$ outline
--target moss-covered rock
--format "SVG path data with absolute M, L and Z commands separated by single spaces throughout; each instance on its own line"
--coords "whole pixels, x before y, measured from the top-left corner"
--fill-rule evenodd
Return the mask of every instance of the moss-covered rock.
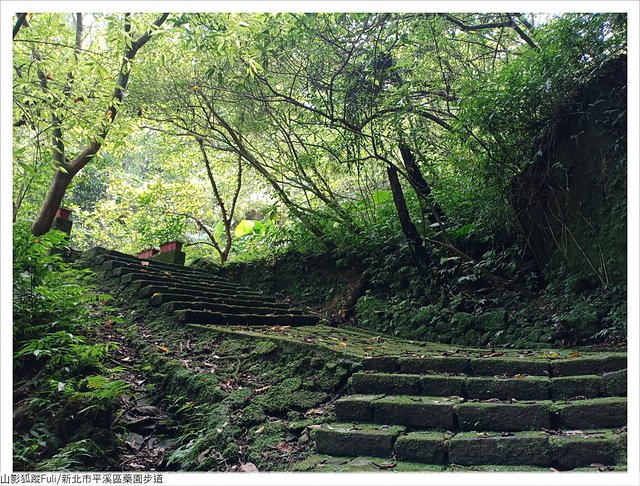
M 565 399 L 582 396 L 589 398 L 597 397 L 601 395 L 600 388 L 600 377 L 593 375 L 575 376 L 560 377 L 551 379 L 550 391 L 552 399 L 556 400 Z
M 456 413 L 460 429 L 464 431 L 515 431 L 538 430 L 551 427 L 550 401 L 530 404 L 516 403 L 464 403 L 456 406 Z
M 388 457 L 392 454 L 395 441 L 405 428 L 397 426 L 386 427 L 360 424 L 356 427 L 349 424 L 333 424 L 329 426 L 323 426 L 315 432 L 314 437 L 318 453 L 324 454 L 348 456 L 369 455 L 383 457 Z
M 426 397 L 384 397 L 373 402 L 374 418 L 376 422 L 384 424 L 395 424 L 414 427 L 443 430 L 451 430 L 455 427 L 454 416 L 454 405 L 458 402 L 454 400 L 445 400 Z
M 488 399 L 494 398 L 501 399 L 507 399 L 514 398 L 520 400 L 544 400 L 549 398 L 549 388 L 550 380 L 547 378 L 535 377 L 507 379 L 485 378 L 468 378 L 467 383 L 467 396 L 471 398 Z
M 475 317 L 475 329 L 478 331 L 486 331 L 494 334 L 499 331 L 503 330 L 507 328 L 507 321 L 508 315 L 506 311 L 501 309 L 497 310 L 487 311 L 480 314 Z
M 437 432 L 414 432 L 398 438 L 395 444 L 395 453 L 397 458 L 401 460 L 416 461 L 432 464 L 444 464 L 446 460 L 448 443 L 447 440 L 449 436 L 445 434 Z
M 621 427 L 625 425 L 627 421 L 627 401 L 623 398 L 599 398 L 601 399 L 584 400 L 558 405 L 556 409 L 559 427 L 565 429 L 589 429 L 612 428 Z
M 620 443 L 623 437 L 614 435 L 607 431 L 598 432 L 596 431 L 586 431 L 579 435 L 565 436 L 554 436 L 549 438 L 549 443 L 555 459 L 556 465 L 559 469 L 571 469 L 596 463 L 607 465 L 616 464 L 620 453 Z
M 290 410 L 305 410 L 313 407 L 317 405 L 327 398 L 326 394 L 322 392 L 313 391 L 302 389 L 302 378 L 298 377 L 284 379 L 280 384 L 274 386 L 266 392 L 254 399 L 254 403 L 262 408 L 267 413 L 284 413 Z
M 550 466 L 552 462 L 551 453 L 546 434 L 538 432 L 517 432 L 510 436 L 492 435 L 488 434 L 480 437 L 474 433 L 459 433 L 449 441 L 449 460 L 455 464 L 466 465 L 486 464 L 507 465 L 521 465 Z

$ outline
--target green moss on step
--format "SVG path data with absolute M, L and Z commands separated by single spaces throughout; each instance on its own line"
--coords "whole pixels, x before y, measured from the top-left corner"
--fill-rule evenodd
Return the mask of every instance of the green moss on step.
M 627 462 L 623 459 L 626 445 L 626 434 L 615 434 L 608 430 L 598 431 L 585 431 L 581 434 L 550 436 L 549 443 L 555 457 L 556 465 L 559 469 L 570 469 L 587 466 L 594 463 L 613 465 L 619 462 Z
M 538 432 L 517 432 L 509 436 L 503 436 L 498 433 L 483 433 L 479 434 L 471 433 L 459 433 L 449 441 L 449 459 L 452 463 L 462 465 L 477 465 L 482 464 L 511 465 L 550 466 L 552 462 L 551 453 L 546 434 Z
M 558 426 L 563 429 L 591 429 L 623 427 L 627 422 L 627 401 L 623 398 L 601 398 L 599 399 L 574 401 L 570 403 L 556 405 L 556 414 L 558 418 Z
M 402 460 L 422 462 L 430 464 L 445 464 L 447 457 L 448 443 L 449 435 L 435 432 L 414 432 L 398 438 L 395 444 L 395 453 L 397 458 Z
M 566 399 L 581 396 L 589 398 L 601 396 L 600 377 L 593 375 L 588 376 L 574 376 L 560 377 L 551 379 L 550 390 L 551 398 L 555 400 Z
M 323 426 L 315 431 L 314 437 L 316 444 L 317 451 L 324 454 L 349 456 L 368 455 L 383 457 L 389 457 L 393 451 L 393 446 L 398 436 L 406 429 L 402 427 L 394 426 L 389 427 L 364 424 L 332 424 Z
M 374 418 L 377 423 L 388 424 L 396 424 L 414 427 L 443 430 L 451 430 L 455 427 L 454 416 L 454 408 L 455 400 L 440 400 L 433 398 L 411 397 L 385 397 L 373 402 Z
M 490 399 L 490 398 L 507 399 L 512 398 L 520 400 L 544 400 L 549 398 L 549 379 L 540 377 L 527 377 L 525 378 L 499 379 L 493 378 L 469 378 L 467 382 L 467 387 L 466 391 L 469 398 Z
M 320 454 L 315 454 L 295 464 L 289 471 L 327 473 L 332 472 L 339 473 L 358 472 L 362 473 L 367 472 L 385 473 L 404 472 L 442 472 L 444 467 L 440 466 L 400 461 L 382 459 L 378 457 L 372 457 L 362 456 L 354 458 L 350 457 L 331 456 Z
M 510 403 L 464 403 L 456 406 L 456 412 L 460 429 L 466 431 L 516 431 L 533 430 L 551 427 L 550 402 L 540 402 L 534 404 Z

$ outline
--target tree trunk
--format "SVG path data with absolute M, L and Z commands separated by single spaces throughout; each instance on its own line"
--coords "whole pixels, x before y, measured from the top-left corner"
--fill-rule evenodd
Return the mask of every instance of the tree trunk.
M 399 180 L 397 168 L 389 163 L 387 166 L 387 174 L 391 189 L 395 206 L 397 210 L 402 230 L 409 245 L 410 251 L 419 268 L 426 266 L 431 261 L 431 257 L 424 245 L 421 237 L 415 225 L 411 219 L 406 203 L 403 191 Z
M 404 166 L 406 170 L 408 179 L 415 191 L 422 199 L 426 201 L 432 213 L 427 215 L 431 224 L 443 221 L 444 213 L 438 204 L 434 202 L 431 196 L 431 188 L 423 176 L 412 152 L 408 146 L 404 144 L 400 144 L 400 150 Z
M 37 218 L 32 228 L 32 232 L 35 236 L 39 236 L 48 232 L 56 212 L 60 205 L 68 187 L 72 179 L 72 175 L 58 170 L 55 174 Z
M 56 171 L 48 192 L 32 228 L 32 233 L 37 236 L 46 233 L 50 229 L 55 213 L 59 206 L 73 177 L 89 163 L 100 149 L 118 112 L 118 107 L 122 103 L 129 80 L 131 65 L 130 61 L 135 57 L 140 48 L 144 46 L 151 38 L 152 31 L 150 28 L 136 40 L 131 45 L 124 53 L 116 83 L 109 106 L 105 113 L 106 121 L 96 128 L 96 133 L 82 150 L 74 159 L 67 162 L 62 137 L 61 122 L 55 113 L 52 114 L 54 129 L 52 142 L 54 158 L 68 172 Z M 81 42 L 82 20 L 81 14 L 76 20 L 76 43 Z M 169 13 L 163 13 L 154 23 L 155 27 L 160 27 L 168 17 Z M 129 34 L 131 28 L 129 14 L 125 14 L 125 20 L 124 31 Z M 80 46 L 76 45 L 76 50 Z

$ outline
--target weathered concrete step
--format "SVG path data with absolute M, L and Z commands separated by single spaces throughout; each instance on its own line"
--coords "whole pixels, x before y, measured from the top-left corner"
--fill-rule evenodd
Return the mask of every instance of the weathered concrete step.
M 181 265 L 173 264 L 150 259 L 140 259 L 135 256 L 99 247 L 95 247 L 83 253 L 81 259 L 83 263 L 93 268 L 97 265 L 101 265 L 105 262 L 111 260 L 117 260 L 136 264 L 140 265 L 142 261 L 148 263 L 149 268 L 165 269 L 171 271 L 183 271 L 192 273 L 197 275 L 212 276 L 212 272 L 208 272 Z
M 497 357 L 477 358 L 452 356 L 408 357 L 376 357 L 365 359 L 363 365 L 365 370 L 369 370 L 410 374 L 437 373 L 464 374 L 472 376 L 481 376 L 504 375 L 509 376 L 522 375 L 555 377 L 566 376 L 600 374 L 611 372 L 627 368 L 627 353 L 611 353 L 595 357 L 578 357 L 570 359 L 553 359 Z
M 180 285 L 199 288 L 210 288 L 232 290 L 240 292 L 253 292 L 245 287 L 241 287 L 232 283 L 223 280 L 215 281 L 210 280 L 206 281 L 195 278 L 186 278 L 179 276 L 168 275 L 164 272 L 154 272 L 141 269 L 118 268 L 112 271 L 108 270 L 109 275 L 120 278 L 121 283 L 123 278 L 128 277 L 124 282 L 127 283 L 137 278 L 152 281 L 159 283 L 165 283 L 173 285 Z
M 314 436 L 317 452 L 323 454 L 347 456 L 367 455 L 381 457 L 389 457 L 393 452 L 394 445 L 400 434 L 405 431 L 404 427 L 395 426 L 389 427 L 371 425 L 329 424 L 316 430 Z
M 145 280 L 133 281 L 136 282 L 134 289 L 138 288 L 138 298 L 147 298 L 156 293 L 163 293 L 214 299 L 222 297 L 244 300 L 253 300 L 263 302 L 274 302 L 277 300 L 273 297 L 254 293 L 247 293 L 222 289 L 212 289 L 210 290 L 205 287 L 198 289 L 186 287 L 181 287 L 177 285 L 164 285 L 157 282 Z
M 133 274 L 128 274 L 120 277 L 121 284 L 128 284 L 129 288 L 136 290 L 149 285 L 158 285 L 176 288 L 181 288 L 185 290 L 206 291 L 204 290 L 224 292 L 232 294 L 243 293 L 244 291 L 228 285 L 223 285 L 208 283 L 201 283 L 199 284 L 194 282 L 186 283 L 184 281 L 169 279 L 160 279 L 141 274 L 142 275 L 139 279 L 135 278 Z
M 237 314 L 224 314 L 216 312 L 188 310 L 179 310 L 174 313 L 178 321 L 187 323 L 219 325 L 235 325 L 260 326 L 264 325 L 271 326 L 278 325 L 285 326 L 292 326 L 313 325 L 318 323 L 319 319 L 317 316 L 307 315 L 259 315 Z
M 240 286 L 224 278 L 215 276 L 194 274 L 181 271 L 161 269 L 148 266 L 136 265 L 132 263 L 125 263 L 112 260 L 107 260 L 100 269 L 104 272 L 117 277 L 122 276 L 128 273 L 132 273 L 137 272 L 155 276 L 169 277 L 176 280 L 203 282 L 219 285 L 224 285 L 233 286 L 237 288 Z
M 609 430 L 574 431 L 568 433 L 553 435 L 543 431 L 488 433 L 463 432 L 456 434 L 444 432 L 407 432 L 402 427 L 394 426 L 385 428 L 381 426 L 341 424 L 326 424 L 314 433 L 317 451 L 322 454 L 351 457 L 364 455 L 382 457 L 393 456 L 399 460 L 435 464 L 454 464 L 463 466 L 482 465 L 554 467 L 563 471 L 596 463 L 607 465 L 625 464 L 626 460 L 626 433 Z
M 195 302 L 203 304 L 221 304 L 239 306 L 269 308 L 276 310 L 287 310 L 289 306 L 283 303 L 268 301 L 261 299 L 241 299 L 219 295 L 213 298 L 194 296 L 188 293 L 164 293 L 165 287 L 150 286 L 145 287 L 141 290 L 145 295 L 150 296 L 149 301 L 150 305 L 157 306 L 171 302 L 179 302 L 184 303 Z
M 335 401 L 335 413 L 339 421 L 370 422 L 399 425 L 424 429 L 474 431 L 519 431 L 549 429 L 586 429 L 623 427 L 627 422 L 627 402 L 625 398 L 601 398 L 568 402 L 536 401 L 511 403 L 507 402 L 463 402 L 462 398 L 452 397 L 398 396 L 369 395 L 353 395 Z
M 351 384 L 353 393 L 360 394 L 411 395 L 444 396 L 458 396 L 466 398 L 489 399 L 544 400 L 558 400 L 579 397 L 593 398 L 597 397 L 626 395 L 626 386 L 623 391 L 619 385 L 623 375 L 626 384 L 626 370 L 601 376 L 595 375 L 551 378 L 535 377 L 510 378 L 401 374 L 361 372 L 353 373 Z
M 225 314 L 244 314 L 267 315 L 304 315 L 307 313 L 301 309 L 285 308 L 273 308 L 258 306 L 242 306 L 223 304 L 203 303 L 193 302 L 167 302 L 160 307 L 167 312 L 173 312 L 186 309 L 205 311 L 217 312 Z
M 143 272 L 128 273 L 120 277 L 120 283 L 126 284 L 138 281 L 142 281 L 148 284 L 159 285 L 164 285 L 188 289 L 205 291 L 205 290 L 225 292 L 261 296 L 264 295 L 256 291 L 241 289 L 233 285 L 194 281 L 186 280 L 174 279 L 170 277 L 166 277 L 148 274 Z

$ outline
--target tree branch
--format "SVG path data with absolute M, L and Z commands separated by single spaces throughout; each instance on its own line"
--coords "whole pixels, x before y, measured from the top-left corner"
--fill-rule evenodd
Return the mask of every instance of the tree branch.
M 17 20 L 14 26 L 13 31 L 13 38 L 14 40 L 16 36 L 23 26 L 28 26 L 27 17 L 28 13 L 18 13 L 17 16 Z

